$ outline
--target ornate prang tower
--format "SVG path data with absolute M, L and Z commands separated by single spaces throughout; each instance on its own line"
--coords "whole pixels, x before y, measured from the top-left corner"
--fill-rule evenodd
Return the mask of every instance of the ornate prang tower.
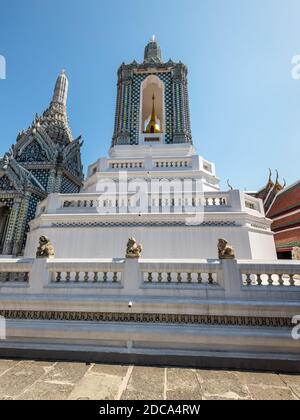
M 0 254 L 11 255 L 17 255 L 23 252 L 29 227 L 29 223 L 35 216 L 37 204 L 51 193 L 78 193 L 81 189 L 83 178 L 80 149 L 82 144 L 81 138 L 73 139 L 71 131 L 69 127 L 66 107 L 68 90 L 68 80 L 63 70 L 57 79 L 52 100 L 48 109 L 40 116 L 36 116 L 31 126 L 25 131 L 19 133 L 16 143 L 0 162 Z
M 144 59 L 143 63 L 139 64 L 135 61 L 127 65 L 123 63 L 118 71 L 118 87 L 115 122 L 114 133 L 112 145 L 138 145 L 156 143 L 164 144 L 181 143 L 187 143 L 192 144 L 188 95 L 187 68 L 182 62 L 175 63 L 171 60 L 163 62 L 160 48 L 154 36 L 145 48 Z M 153 96 L 155 100 L 156 125 L 160 128 L 148 133 L 146 127 L 150 122 Z
M 120 170 L 127 170 L 128 179 L 138 176 L 148 182 L 153 178 L 183 179 L 192 177 L 198 180 L 202 187 L 203 191 L 219 191 L 219 180 L 216 176 L 215 165 L 198 155 L 192 141 L 188 94 L 187 67 L 180 62 L 176 63 L 171 60 L 163 62 L 160 48 L 154 36 L 145 47 L 143 63 L 139 64 L 134 60 L 131 64 L 122 64 L 118 71 L 117 94 L 114 133 L 108 159 L 104 157 L 89 166 L 88 176 L 82 191 L 88 193 L 97 191 L 97 182 L 103 178 L 111 177 L 115 180 Z

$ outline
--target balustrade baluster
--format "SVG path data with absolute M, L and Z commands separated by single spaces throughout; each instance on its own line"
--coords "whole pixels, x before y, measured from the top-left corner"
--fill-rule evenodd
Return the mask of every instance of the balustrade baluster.
M 279 280 L 278 281 L 280 286 L 284 286 L 284 281 L 283 274 L 278 274 Z
M 257 285 L 260 286 L 262 285 L 262 280 L 260 272 L 258 275 L 257 273 L 257 279 L 256 282 L 257 280 Z
M 295 286 L 294 274 L 293 276 L 293 274 L 289 274 L 289 282 L 290 286 Z
M 250 286 L 252 282 L 251 278 L 251 274 L 250 273 L 246 273 L 246 283 L 249 287 Z
M 208 282 L 209 284 L 213 284 L 213 277 L 212 273 L 208 273 Z
M 273 285 L 273 281 L 272 274 L 268 274 L 268 283 L 271 287 Z

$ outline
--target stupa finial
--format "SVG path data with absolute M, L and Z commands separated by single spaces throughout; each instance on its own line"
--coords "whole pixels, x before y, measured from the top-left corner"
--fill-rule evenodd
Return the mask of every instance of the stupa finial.
M 52 102 L 54 102 L 62 104 L 62 105 L 66 106 L 67 101 L 68 89 L 68 81 L 65 70 L 63 69 L 62 69 L 59 76 L 58 77 L 55 86 Z

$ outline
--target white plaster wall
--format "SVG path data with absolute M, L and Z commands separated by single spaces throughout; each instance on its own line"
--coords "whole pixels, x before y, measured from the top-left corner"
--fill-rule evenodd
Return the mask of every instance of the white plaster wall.
M 256 232 L 249 232 L 250 244 L 251 248 L 252 258 L 256 260 L 264 259 L 272 260 L 277 259 L 276 249 L 274 240 L 273 236 L 269 235 L 262 235 Z
M 188 226 L 176 227 L 160 226 L 158 227 L 90 227 L 62 228 L 42 227 L 35 230 L 29 234 L 25 252 L 25 257 L 34 257 L 38 242 L 38 238 L 42 235 L 48 236 L 54 245 L 57 258 L 111 258 L 124 256 L 128 238 L 133 235 L 143 246 L 143 258 L 171 258 L 191 258 L 202 259 L 217 258 L 217 244 L 219 238 L 224 237 L 235 247 L 237 259 L 276 259 L 276 255 L 273 237 L 270 233 L 250 233 L 246 227 L 216 227 Z

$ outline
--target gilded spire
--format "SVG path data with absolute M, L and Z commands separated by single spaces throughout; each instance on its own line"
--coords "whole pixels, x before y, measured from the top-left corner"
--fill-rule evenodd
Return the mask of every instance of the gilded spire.
M 58 103 L 62 105 L 66 106 L 67 101 L 68 89 L 68 80 L 65 73 L 65 70 L 62 70 L 56 82 L 52 101 L 54 103 Z
M 148 124 L 145 132 L 148 133 L 159 133 L 161 132 L 160 127 L 157 121 L 158 121 L 156 112 L 155 107 L 155 96 L 153 92 L 152 102 L 153 101 L 152 107 L 152 111 L 150 120 Z
M 153 93 L 152 100 L 153 101 L 152 108 L 151 121 L 154 122 L 156 122 L 156 117 L 157 119 L 156 115 L 155 104 L 155 96 Z

